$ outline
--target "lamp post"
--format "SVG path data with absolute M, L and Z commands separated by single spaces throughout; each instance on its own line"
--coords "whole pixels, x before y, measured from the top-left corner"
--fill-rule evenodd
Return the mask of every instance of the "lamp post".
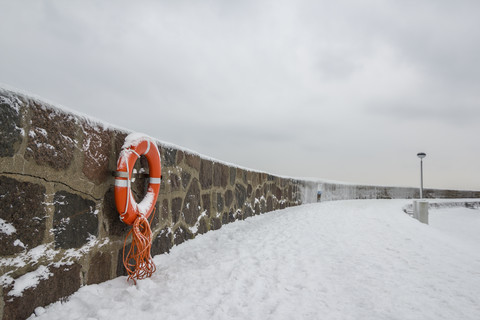
M 423 158 L 426 157 L 426 153 L 421 152 L 416 155 L 420 158 L 421 161 L 420 166 L 421 172 L 421 176 L 420 193 L 420 199 L 424 198 L 423 197 Z

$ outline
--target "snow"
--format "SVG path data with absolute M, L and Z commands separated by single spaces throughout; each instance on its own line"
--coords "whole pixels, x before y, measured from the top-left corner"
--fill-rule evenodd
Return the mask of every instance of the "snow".
M 58 302 L 46 308 L 36 308 L 38 319 L 250 319 L 480 319 L 480 244 L 476 238 L 469 238 L 464 224 L 478 220 L 479 210 L 463 209 L 471 212 L 432 210 L 431 215 L 432 226 L 422 224 L 401 211 L 410 200 L 350 200 L 306 205 L 268 213 L 223 226 L 220 230 L 207 233 L 173 248 L 170 253 L 154 257 L 158 271 L 151 278 L 139 281 L 136 286 L 121 277 L 101 284 L 82 287 L 64 303 Z M 447 228 L 442 218 L 458 223 L 462 236 Z
M 8 295 L 18 297 L 22 295 L 23 291 L 27 289 L 32 287 L 36 287 L 41 280 L 45 280 L 49 278 L 53 274 L 50 272 L 48 267 L 42 265 L 42 266 L 38 267 L 35 271 L 28 273 L 15 280 L 12 290 L 9 291 Z
M 468 245 L 474 250 L 480 246 L 480 209 L 470 209 L 463 207 L 454 207 L 452 208 L 429 209 L 429 222 L 430 226 L 443 232 L 454 241 L 462 241 L 463 245 Z
M 16 233 L 16 228 L 11 224 L 0 218 L 0 233 L 1 233 L 8 235 L 12 235 L 14 233 Z

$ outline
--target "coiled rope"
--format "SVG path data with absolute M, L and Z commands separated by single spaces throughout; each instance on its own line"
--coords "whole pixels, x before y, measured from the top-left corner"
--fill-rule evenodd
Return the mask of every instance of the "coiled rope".
M 156 271 L 156 267 L 151 256 L 152 236 L 150 225 L 155 213 L 155 207 L 154 209 L 149 222 L 143 215 L 139 215 L 134 222 L 132 228 L 126 236 L 125 239 L 123 249 L 123 263 L 128 275 L 127 281 L 132 279 L 136 285 L 136 280 L 141 280 L 149 277 Z M 132 239 L 130 247 L 127 254 L 125 254 L 128 241 L 130 235 Z

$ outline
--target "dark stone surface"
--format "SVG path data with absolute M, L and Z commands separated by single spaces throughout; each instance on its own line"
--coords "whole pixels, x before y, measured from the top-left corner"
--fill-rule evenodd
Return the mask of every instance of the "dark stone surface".
M 6 97 L 0 96 L 0 157 L 12 157 L 17 151 L 22 139 L 21 120 L 20 114 L 15 108 L 11 106 L 10 100 Z
M 176 165 L 182 164 L 181 163 L 184 157 L 184 155 L 183 151 L 179 150 L 177 150 L 177 154 Z
M 120 153 L 122 149 L 122 147 L 125 142 L 125 138 L 127 137 L 127 133 L 115 131 L 114 146 L 115 144 L 115 153 L 114 158 L 117 159 L 119 158 Z
M 238 212 L 236 214 L 235 211 L 232 209 L 231 209 L 228 214 L 228 221 L 229 223 L 233 222 L 237 220 L 241 220 L 242 217 L 240 216 Z
M 212 174 L 213 168 L 213 162 L 208 160 L 203 160 L 202 158 L 201 162 L 199 179 L 203 190 L 209 189 L 212 185 L 213 181 L 213 172 Z
M 252 208 L 250 206 L 246 206 L 243 214 L 243 219 L 248 218 L 246 217 L 250 217 L 254 215 Z
M 172 235 L 167 228 L 163 228 L 160 232 L 154 239 L 152 244 L 151 253 L 152 257 L 156 255 L 162 254 L 165 253 L 169 253 L 172 246 Z
M 164 221 L 168 220 L 169 216 L 169 207 L 167 198 L 162 200 L 161 211 L 161 217 L 163 221 Z
M 251 184 L 248 184 L 247 189 L 247 196 L 249 199 L 252 195 L 253 188 Z
M 198 171 L 200 170 L 200 166 L 201 158 L 197 155 L 196 155 L 189 153 L 184 153 L 187 165 L 197 170 Z
M 181 220 L 182 214 L 181 210 L 182 206 L 182 198 L 177 197 L 177 198 L 172 199 L 172 217 L 174 225 L 176 223 Z
M 207 216 L 210 216 L 211 212 L 211 201 L 210 194 L 206 194 L 202 195 L 202 207 L 203 211 L 206 211 Z
M 235 187 L 236 204 L 238 209 L 242 209 L 245 203 L 246 197 L 246 190 L 244 186 L 240 184 L 236 184 Z
M 55 248 L 69 249 L 70 248 L 78 248 L 87 243 L 90 236 L 98 236 L 98 216 L 95 209 L 95 202 L 65 191 L 59 191 L 54 196 L 54 203 L 55 209 L 53 221 L 53 230 L 55 241 Z
M 83 172 L 88 179 L 98 184 L 103 182 L 111 176 L 109 168 L 109 162 L 112 137 L 112 133 L 101 128 L 89 126 L 87 123 L 84 127 L 85 136 L 83 143 L 83 149 L 85 156 L 83 167 Z
M 222 215 L 221 219 L 222 217 L 222 225 L 228 224 L 229 222 L 229 216 L 230 216 L 228 212 L 226 212 Z
M 267 206 L 266 211 L 268 212 L 273 211 L 273 200 L 271 196 L 268 196 L 267 199 Z
M 116 208 L 114 196 L 114 189 L 110 188 L 106 193 L 104 197 L 103 204 L 104 227 L 108 235 L 115 236 L 125 236 L 131 228 L 127 225 L 120 220 L 120 216 Z
M 219 218 L 211 218 L 210 221 L 210 230 L 217 230 L 221 228 L 222 224 L 222 220 Z
M 221 185 L 222 172 L 222 168 L 220 163 L 214 163 L 213 166 L 213 186 L 218 187 L 222 186 Z
M 177 150 L 172 148 L 162 148 L 163 153 L 164 161 L 163 165 L 167 167 L 171 167 L 175 166 L 176 162 L 176 156 Z
M 221 193 L 217 193 L 216 196 L 217 201 L 216 202 L 216 208 L 217 212 L 223 212 L 224 208 L 224 203 L 223 198 Z
M 239 179 L 241 179 L 244 184 L 247 184 L 247 175 L 245 171 L 243 169 L 237 168 L 237 174 L 236 174 Z
M 261 210 L 260 203 L 258 202 L 256 202 L 254 207 L 254 211 L 255 215 L 257 215 L 261 214 Z
M 207 221 L 206 219 L 202 218 L 199 224 L 197 233 L 199 234 L 203 234 L 209 231 Z
M 169 180 L 170 180 L 171 189 L 172 191 L 176 191 L 180 190 L 181 182 L 180 177 L 178 175 L 174 174 L 170 174 Z
M 55 169 L 60 170 L 67 169 L 72 162 L 77 142 L 75 138 L 77 127 L 75 119 L 72 115 L 62 113 L 59 111 L 43 107 L 34 101 L 32 108 L 31 130 L 28 134 L 27 148 L 25 154 L 27 159 L 33 158 L 38 165 L 47 165 Z
M 123 247 L 118 251 L 117 260 L 116 277 L 123 276 L 128 276 L 128 274 L 124 266 L 123 261 L 123 254 L 124 249 Z M 127 254 L 130 249 L 130 245 L 132 244 L 127 244 L 125 247 L 125 254 Z M 134 263 L 134 260 L 131 260 L 132 263 Z
M 232 190 L 227 190 L 225 193 L 225 203 L 226 207 L 230 207 L 233 202 L 233 194 Z
M 194 235 L 187 229 L 182 226 L 181 226 L 177 228 L 174 233 L 174 244 L 177 245 L 181 244 L 182 243 L 187 240 L 193 239 L 194 237 Z
M 81 277 L 80 279 L 81 266 L 76 262 L 68 266 L 61 266 L 57 268 L 50 266 L 49 270 L 52 274 L 48 279 L 40 280 L 36 287 L 29 288 L 23 291 L 22 297 L 14 297 L 7 295 L 12 287 L 7 287 L 4 291 L 4 310 L 3 319 L 26 319 L 33 313 L 36 307 L 44 306 L 65 298 L 77 291 L 81 285 Z
M 219 187 L 226 188 L 229 178 L 229 169 L 226 165 L 219 163 L 214 163 L 213 170 L 213 185 L 217 187 Z
M 112 258 L 109 253 L 98 252 L 90 259 L 90 265 L 88 273 L 87 285 L 93 284 L 97 284 L 111 279 L 111 274 Z
M 275 197 L 279 200 L 281 200 L 283 194 L 282 190 L 278 187 L 276 187 L 275 193 Z
M 192 226 L 196 223 L 198 218 L 200 214 L 201 205 L 200 200 L 200 186 L 197 180 L 195 178 L 191 184 L 187 192 L 185 199 L 184 198 L 183 211 L 185 221 L 188 225 Z
M 255 192 L 255 197 L 256 199 L 260 199 L 261 195 L 261 193 L 260 189 L 257 189 Z
M 23 182 L 10 178 L 4 176 L 0 176 L 0 218 L 14 227 L 16 231 L 9 235 L 0 232 L 0 255 L 5 256 L 20 252 L 24 250 L 21 245 L 14 246 L 14 242 L 18 239 L 26 248 L 30 249 L 39 245 L 42 243 L 46 227 L 46 212 L 44 206 L 46 188 L 37 184 L 27 182 Z
M 187 188 L 191 178 L 191 175 L 187 172 L 184 171 L 181 173 L 181 177 L 183 189 L 185 189 Z
M 236 168 L 232 167 L 230 167 L 230 184 L 232 187 L 235 183 L 236 177 Z

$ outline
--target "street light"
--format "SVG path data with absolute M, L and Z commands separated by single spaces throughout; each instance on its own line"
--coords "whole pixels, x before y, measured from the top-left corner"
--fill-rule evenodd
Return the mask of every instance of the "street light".
M 416 155 L 420 158 L 421 162 L 420 165 L 421 173 L 421 177 L 420 194 L 420 199 L 424 198 L 423 197 L 423 158 L 427 157 L 426 156 L 426 153 L 421 152 Z

